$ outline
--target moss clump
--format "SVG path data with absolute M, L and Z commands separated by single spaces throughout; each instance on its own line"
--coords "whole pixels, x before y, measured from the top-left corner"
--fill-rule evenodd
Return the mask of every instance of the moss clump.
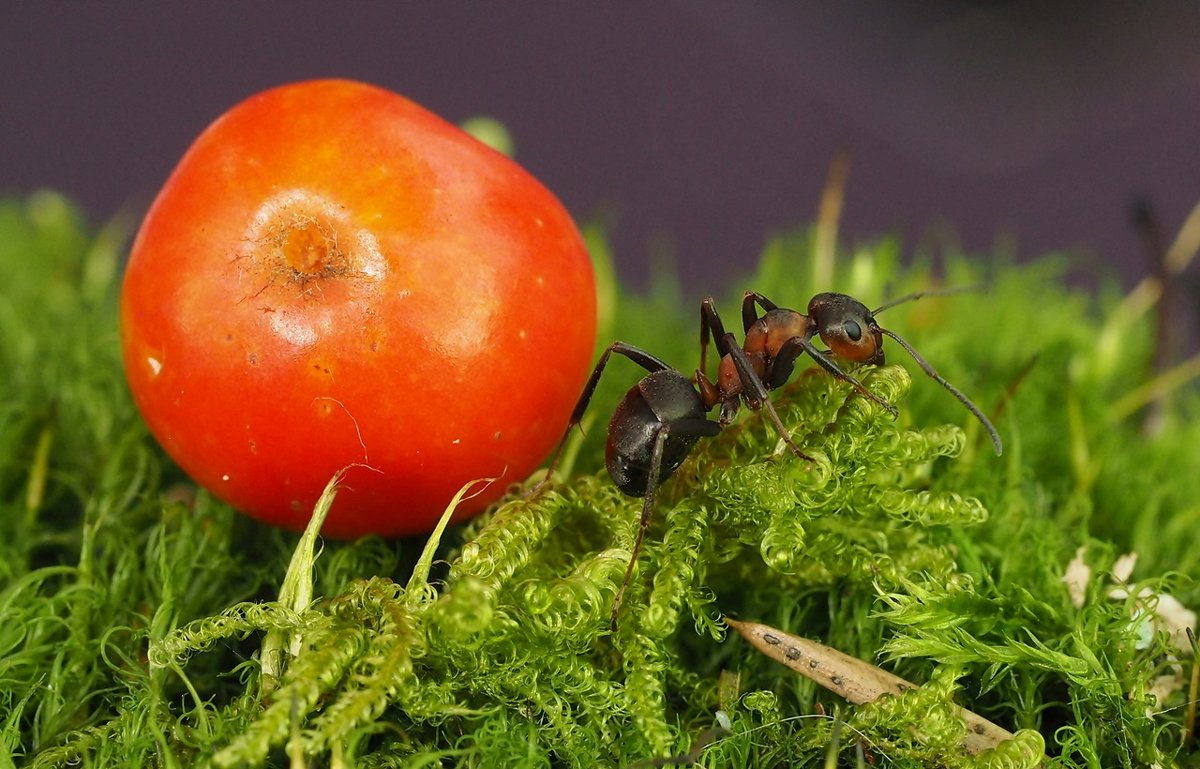
M 990 279 L 989 292 L 928 299 L 889 309 L 880 321 L 902 333 L 949 379 L 997 418 L 1007 449 L 1000 459 L 962 406 L 893 351 L 890 366 L 855 371 L 870 389 L 901 408 L 899 420 L 814 367 L 800 371 L 772 400 L 811 463 L 792 456 L 767 421 L 752 412 L 698 449 L 657 494 L 654 519 L 614 632 L 608 618 L 633 545 L 642 501 L 621 495 L 600 471 L 605 420 L 616 400 L 643 372 L 616 362 L 604 376 L 567 477 L 535 496 L 510 499 L 465 527 L 452 527 L 433 541 L 325 543 L 314 561 L 311 542 L 249 522 L 186 483 L 150 440 L 122 387 L 114 302 L 121 241 L 113 229 L 91 236 L 64 200 L 45 194 L 0 205 L 1 336 L 0 449 L 0 758 L 37 766 L 92 765 L 607 766 L 676 755 L 728 766 L 819 765 L 827 756 L 865 751 L 898 766 L 1033 766 L 1044 749 L 1064 766 L 1170 764 L 1190 757 L 1182 690 L 1151 689 L 1190 662 L 1154 612 L 1155 597 L 1169 594 L 1195 607 L 1200 555 L 1187 537 L 1200 513 L 1196 390 L 1177 391 L 1159 434 L 1145 439 L 1131 399 L 1152 376 L 1149 317 L 1117 317 L 1115 292 L 1096 300 L 1063 285 L 1061 258 L 1021 266 L 943 255 L 941 278 L 924 262 L 901 271 L 898 246 L 888 240 L 844 257 L 833 286 L 815 286 L 807 233 L 777 238 L 748 284 L 785 306 L 802 307 L 817 290 L 842 290 L 873 305 L 911 290 Z M 769 624 L 886 666 L 923 687 L 853 709 L 726 634 L 723 613 Z M 620 337 L 686 370 L 697 360 L 695 307 L 664 283 L 645 296 L 622 296 L 605 282 L 601 345 Z M 974 758 L 957 749 L 953 701 L 1020 733 L 1011 744 Z M 1138 551 L 1137 589 L 1111 593 L 1118 554 Z M 1061 579 L 1080 548 L 1091 570 L 1076 604 Z M 258 660 L 265 640 L 286 662 L 266 679 Z M 280 590 L 297 542 L 304 567 Z

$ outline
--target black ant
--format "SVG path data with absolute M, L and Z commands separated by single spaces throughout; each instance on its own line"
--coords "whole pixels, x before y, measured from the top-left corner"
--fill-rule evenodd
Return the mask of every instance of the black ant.
M 611 616 L 613 627 L 649 525 L 656 489 L 679 468 L 700 438 L 715 436 L 734 418 L 742 401 L 755 410 L 765 407 L 778 433 L 799 458 L 815 461 L 796 446 L 768 398 L 768 392 L 786 383 L 801 352 L 807 352 L 817 363 L 895 416 L 898 411 L 846 372 L 810 341 L 818 335 L 833 353 L 848 360 L 883 365 L 882 335 L 895 339 L 929 375 L 955 395 L 987 429 L 999 454 L 1002 446 L 995 428 L 975 405 L 934 370 L 905 340 L 876 324 L 874 314 L 899 303 L 925 296 L 927 292 L 903 297 L 871 312 L 861 303 L 844 294 L 822 293 L 810 300 L 807 315 L 778 307 L 758 292 L 747 292 L 742 305 L 745 342 L 739 347 L 733 335 L 725 331 L 710 296 L 701 304 L 701 366 L 692 380 L 648 352 L 621 341 L 613 342 L 601 355 L 582 392 L 545 478 L 534 487 L 533 494 L 550 480 L 572 428 L 579 425 L 610 356 L 617 352 L 650 372 L 626 392 L 609 422 L 606 445 L 606 467 L 616 486 L 627 495 L 644 497 L 639 529 L 624 580 L 614 600 Z M 716 383 L 710 381 L 704 373 L 710 335 L 722 357 Z M 709 420 L 708 413 L 720 403 L 719 421 Z M 759 318 L 755 305 L 761 306 L 766 313 Z

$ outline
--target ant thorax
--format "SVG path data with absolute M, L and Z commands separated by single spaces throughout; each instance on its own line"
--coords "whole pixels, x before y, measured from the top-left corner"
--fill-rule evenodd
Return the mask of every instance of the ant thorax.
M 790 339 L 797 337 L 809 338 L 815 328 L 815 323 L 811 318 L 793 310 L 778 308 L 769 311 L 755 322 L 746 333 L 744 348 L 747 352 L 764 352 L 768 358 L 773 359 L 777 357 L 782 346 Z

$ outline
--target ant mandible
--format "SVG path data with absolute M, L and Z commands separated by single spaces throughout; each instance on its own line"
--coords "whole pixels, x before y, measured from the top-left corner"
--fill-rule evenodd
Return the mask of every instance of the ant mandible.
M 898 411 L 848 374 L 810 341 L 818 335 L 834 354 L 853 361 L 883 365 L 882 335 L 895 339 L 928 374 L 956 396 L 987 429 L 999 455 L 1001 441 L 993 425 L 969 399 L 936 372 L 904 339 L 878 325 L 873 315 L 889 307 L 935 292 L 923 292 L 902 297 L 873 311 L 845 294 L 821 293 L 811 299 L 807 315 L 779 307 L 758 292 L 746 292 L 743 301 L 744 344 L 740 347 L 731 333 L 726 332 L 710 296 L 701 304 L 701 366 L 692 380 L 648 352 L 616 340 L 602 354 L 584 388 L 546 474 L 530 493 L 535 493 L 550 481 L 572 428 L 579 425 L 612 353 L 624 356 L 650 372 L 625 393 L 609 423 L 606 444 L 606 467 L 617 488 L 628 495 L 644 497 L 639 527 L 625 576 L 614 600 L 610 619 L 613 627 L 650 523 L 656 489 L 678 469 L 700 438 L 716 436 L 735 416 L 743 400 L 752 410 L 765 408 L 780 436 L 799 458 L 815 461 L 796 446 L 768 398 L 768 392 L 786 383 L 801 352 L 807 352 L 817 363 L 895 416 Z M 722 357 L 716 383 L 710 381 L 704 372 L 710 335 Z M 708 412 L 720 403 L 719 421 L 709 420 Z M 755 305 L 765 310 L 759 318 Z

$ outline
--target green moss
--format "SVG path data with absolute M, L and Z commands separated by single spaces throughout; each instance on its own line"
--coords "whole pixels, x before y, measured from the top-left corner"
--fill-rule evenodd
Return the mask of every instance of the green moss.
M 893 766 L 1033 766 L 1043 749 L 1067 767 L 1188 764 L 1182 691 L 1155 702 L 1148 689 L 1182 655 L 1152 623 L 1145 601 L 1110 597 L 1110 572 L 1121 552 L 1138 551 L 1137 586 L 1197 605 L 1200 432 L 1195 384 L 1174 391 L 1161 432 L 1147 439 L 1135 402 L 1151 377 L 1152 316 L 1129 312 L 1110 288 L 1097 300 L 1064 284 L 1064 259 L 1051 256 L 1027 265 L 943 253 L 902 270 L 899 243 L 887 240 L 840 255 L 834 286 L 814 286 L 809 234 L 791 232 L 772 241 L 746 285 L 799 310 L 817 290 L 843 290 L 870 304 L 935 285 L 989 284 L 986 292 L 929 298 L 890 309 L 880 317 L 996 419 L 1006 447 L 1000 458 L 963 407 L 889 346 L 889 366 L 856 370 L 870 389 L 901 408 L 899 420 L 814 367 L 800 371 L 772 399 L 812 464 L 793 456 L 760 414 L 749 413 L 698 449 L 658 493 L 653 521 L 614 632 L 608 618 L 633 545 L 642 501 L 621 495 L 601 471 L 604 425 L 615 401 L 643 372 L 615 359 L 565 463 L 571 477 L 530 498 L 514 498 L 434 541 L 314 543 L 249 522 L 188 484 L 148 437 L 124 389 L 118 352 L 115 304 L 122 227 L 91 233 L 61 197 L 0 202 L 0 368 L 0 674 L 0 765 L 60 765 L 617 766 L 651 758 L 690 756 L 712 766 L 824 765 L 829 754 L 849 765 L 860 748 Z M 855 708 L 726 635 L 723 613 L 772 625 L 882 664 L 923 687 Z M 601 234 L 588 233 L 600 263 L 602 347 L 616 337 L 638 344 L 688 372 L 698 362 L 698 309 L 661 278 L 648 296 L 623 295 L 614 284 Z M 979 758 L 961 756 L 953 700 L 1018 733 L 1017 739 Z M 1080 547 L 1093 571 L 1081 607 L 1071 603 L 1062 576 Z M 259 662 L 264 651 L 284 662 L 265 680 Z M 740 294 L 731 290 L 720 308 L 735 318 Z

